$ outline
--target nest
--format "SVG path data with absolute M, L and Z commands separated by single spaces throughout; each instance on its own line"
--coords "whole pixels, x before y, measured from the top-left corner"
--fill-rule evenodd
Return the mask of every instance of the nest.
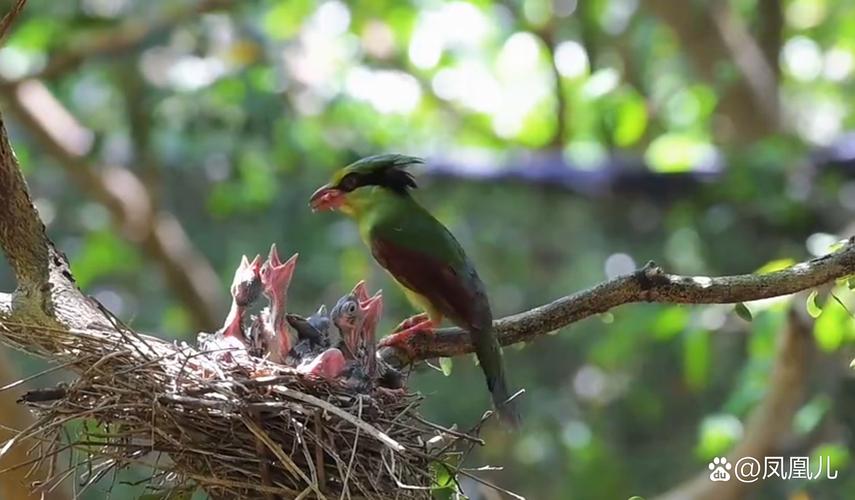
M 375 382 L 355 386 L 345 378 L 326 377 L 254 356 L 249 342 L 222 342 L 235 336 L 200 334 L 199 347 L 135 333 L 92 299 L 70 289 L 55 296 L 55 306 L 86 328 L 74 329 L 40 317 L 29 322 L 0 321 L 0 341 L 58 363 L 43 374 L 67 367 L 79 376 L 71 383 L 27 393 L 19 400 L 34 409 L 38 420 L 0 448 L 0 456 L 20 440 L 32 443 L 30 463 L 22 464 L 48 473 L 36 483 L 36 491 L 48 492 L 70 477 L 76 476 L 83 490 L 103 480 L 116 482 L 116 472 L 131 465 L 150 468 L 149 487 L 169 498 L 190 498 L 185 494 L 202 487 L 212 498 L 263 499 L 344 498 L 430 498 L 437 487 L 459 492 L 458 474 L 482 481 L 458 466 L 475 445 L 484 443 L 476 436 L 486 417 L 468 434 L 431 423 L 418 415 L 422 398 L 403 389 L 387 389 Z M 236 309 L 252 302 L 259 278 L 259 257 L 251 263 L 244 257 L 232 287 L 233 307 L 225 324 L 242 329 Z M 283 269 L 274 246 L 266 264 L 275 272 Z
M 375 389 L 366 394 L 358 393 L 335 381 L 315 380 L 255 357 L 235 356 L 227 363 L 215 353 L 136 334 L 124 328 L 69 331 L 42 326 L 6 322 L 0 325 L 3 340 L 63 363 L 49 372 L 66 366 L 80 374 L 74 382 L 25 394 L 22 400 L 36 410 L 38 421 L 13 440 L 34 439 L 32 462 L 20 466 L 48 464 L 49 476 L 38 483 L 37 490 L 48 491 L 76 473 L 84 489 L 119 469 L 136 464 L 152 468 L 152 488 L 176 491 L 201 487 L 214 498 L 430 498 L 438 470 L 447 478 L 456 477 L 460 443 L 480 443 L 478 438 L 430 423 L 417 414 L 421 398 L 405 392 Z M 68 463 L 58 458 L 70 449 L 76 458 Z M 80 421 L 79 432 L 69 432 L 68 423 Z M 446 479 L 447 487 L 456 487 L 453 481 Z

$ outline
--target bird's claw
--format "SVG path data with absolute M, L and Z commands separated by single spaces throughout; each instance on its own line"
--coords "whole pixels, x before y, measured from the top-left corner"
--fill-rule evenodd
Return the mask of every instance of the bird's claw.
M 403 351 L 410 357 L 414 357 L 414 344 L 417 342 L 413 339 L 419 336 L 433 336 L 435 325 L 429 318 L 406 328 L 381 339 L 378 347 L 388 347 Z
M 392 333 L 397 333 L 411 328 L 430 319 L 427 313 L 419 313 L 404 320 L 395 327 Z

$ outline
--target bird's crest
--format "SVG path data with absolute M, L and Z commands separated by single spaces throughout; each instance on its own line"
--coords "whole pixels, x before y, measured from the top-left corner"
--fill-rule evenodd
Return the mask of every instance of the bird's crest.
M 398 154 L 383 154 L 367 157 L 359 160 L 342 169 L 339 179 L 336 183 L 336 187 L 344 191 L 348 192 L 363 186 L 376 185 L 383 186 L 401 194 L 406 194 L 410 188 L 418 188 L 412 174 L 405 169 L 412 165 L 419 165 L 425 163 L 421 158 Z

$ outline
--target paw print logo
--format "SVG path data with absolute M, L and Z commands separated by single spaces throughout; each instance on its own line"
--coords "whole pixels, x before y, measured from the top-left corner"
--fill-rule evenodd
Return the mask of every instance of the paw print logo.
M 732 468 L 732 464 L 724 457 L 715 457 L 708 465 L 708 467 L 711 472 L 709 476 L 711 481 L 722 482 L 730 481 L 731 476 L 729 472 Z

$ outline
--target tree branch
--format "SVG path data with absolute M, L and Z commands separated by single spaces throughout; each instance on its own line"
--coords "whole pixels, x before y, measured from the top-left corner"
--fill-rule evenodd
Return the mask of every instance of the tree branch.
M 2 44 L 9 31 L 10 27 L 23 9 L 27 0 L 17 0 L 8 13 L 5 14 L 0 22 L 0 44 Z
M 748 143 L 777 131 L 780 125 L 778 107 L 776 71 L 770 67 L 760 48 L 749 31 L 733 14 L 726 3 L 720 0 L 702 4 L 691 2 L 675 2 L 668 0 L 645 0 L 644 4 L 673 30 L 696 70 L 704 80 L 713 84 L 719 82 L 721 61 L 733 61 L 742 76 L 727 89 L 723 93 L 719 108 L 724 116 L 728 118 L 733 131 L 729 138 Z
M 7 251 L 7 258 L 14 273 L 20 290 L 25 293 L 36 293 L 48 281 L 48 245 L 44 226 L 30 197 L 16 158 L 9 141 L 3 121 L 0 116 L 0 243 Z
M 779 126 L 779 112 L 777 70 L 777 58 L 768 59 L 763 49 L 744 24 L 733 12 L 729 4 L 721 0 L 711 3 L 711 15 L 720 36 L 731 58 L 741 73 L 754 101 L 775 128 Z
M 855 274 L 855 237 L 851 237 L 844 247 L 833 253 L 794 265 L 786 269 L 766 274 L 748 274 L 719 277 L 669 275 L 652 262 L 634 273 L 616 278 L 534 309 L 495 321 L 494 326 L 502 346 L 529 341 L 565 326 L 624 304 L 643 302 L 678 304 L 730 304 L 787 295 L 821 285 L 836 279 Z M 412 336 L 407 351 L 385 347 L 380 353 L 385 359 L 398 366 L 436 357 L 448 357 L 470 353 L 474 350 L 467 332 L 457 327 L 437 330 L 434 335 Z

